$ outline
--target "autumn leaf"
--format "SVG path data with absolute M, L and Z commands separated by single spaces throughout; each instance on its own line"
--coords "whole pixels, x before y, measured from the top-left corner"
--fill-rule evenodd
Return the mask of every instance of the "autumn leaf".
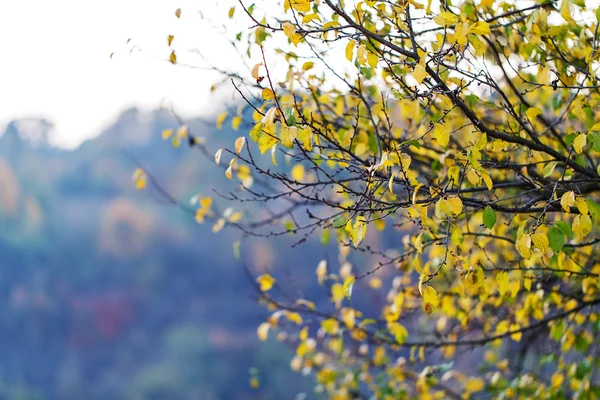
M 450 136 L 450 129 L 444 124 L 439 123 L 434 125 L 434 137 L 438 143 L 439 144 L 444 147 L 445 147 L 449 144 Z
M 238 154 L 240 154 L 246 142 L 246 138 L 242 136 L 243 137 L 238 137 L 235 142 L 235 152 Z
M 273 285 L 275 284 L 275 280 L 269 273 L 261 275 L 260 276 L 256 278 L 256 282 L 259 284 L 261 292 L 266 292 L 272 289 Z

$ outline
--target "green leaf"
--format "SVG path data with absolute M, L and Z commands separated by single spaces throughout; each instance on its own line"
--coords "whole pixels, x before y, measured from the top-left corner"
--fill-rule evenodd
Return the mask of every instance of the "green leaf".
M 400 147 L 401 149 L 406 146 L 413 146 L 418 149 L 422 148 L 421 147 L 421 144 L 416 140 L 412 139 L 414 140 L 411 140 L 405 141 L 400 144 Z
M 497 220 L 496 214 L 494 210 L 488 205 L 484 210 L 483 215 L 483 222 L 485 227 L 489 229 L 493 228 Z
M 596 152 L 600 152 L 600 132 L 593 132 L 588 135 L 589 136 L 589 140 L 592 146 L 592 149 Z
M 554 354 L 547 354 L 540 359 L 540 364 L 542 365 L 551 363 L 555 361 L 556 357 Z
M 551 162 L 545 165 L 543 169 L 544 178 L 546 178 L 550 176 L 554 170 L 558 163 L 559 162 L 553 161 L 555 162 Z
M 588 348 L 589 348 L 590 344 L 582 335 L 578 335 L 575 339 L 575 348 L 578 350 L 582 352 L 587 352 Z
M 591 214 L 592 219 L 598 223 L 600 223 L 600 205 L 594 201 L 590 199 L 586 199 L 587 207 L 588 205 L 590 216 Z
M 284 113 L 285 115 L 285 119 L 288 126 L 296 126 L 296 119 L 294 115 L 294 109 L 292 108 L 287 108 Z
M 575 133 L 571 133 L 565 136 L 564 140 L 568 147 L 572 146 L 575 139 L 577 135 L 577 133 L 573 132 Z
M 551 328 L 550 334 L 552 338 L 556 341 L 560 340 L 564 332 L 566 327 L 565 322 L 562 318 L 561 320 L 557 321 L 555 325 Z
M 323 245 L 327 245 L 329 243 L 330 237 L 330 230 L 328 229 L 324 229 L 321 236 L 321 242 Z
M 556 252 L 560 252 L 565 243 L 565 235 L 555 226 L 549 230 L 547 237 L 548 235 L 549 244 L 552 249 Z
M 344 281 L 343 288 L 345 295 L 348 300 L 350 300 L 352 293 L 353 288 L 355 281 L 355 277 L 351 276 Z
M 249 134 L 250 138 L 255 142 L 258 142 L 263 132 L 263 123 L 259 122 L 252 128 Z
M 570 225 L 567 223 L 563 221 L 557 221 L 556 220 L 555 225 L 561 233 L 566 236 L 570 239 L 574 239 L 574 233 Z

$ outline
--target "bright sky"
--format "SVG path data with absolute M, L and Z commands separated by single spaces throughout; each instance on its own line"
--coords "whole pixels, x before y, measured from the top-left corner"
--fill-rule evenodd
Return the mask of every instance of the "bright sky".
M 222 60 L 227 55 L 227 44 L 208 24 L 201 21 L 196 11 L 201 3 L 204 14 L 217 13 L 226 15 L 227 8 L 221 10 L 221 4 L 230 2 L 221 0 L 218 8 L 214 6 L 214 0 L 112 0 L 92 1 L 70 0 L 0 0 L 0 132 L 11 119 L 22 117 L 45 117 L 54 123 L 58 144 L 71 147 L 95 134 L 126 108 L 135 105 L 147 109 L 160 107 L 162 100 L 168 98 L 178 111 L 184 115 L 205 115 L 214 113 L 214 101 L 209 94 L 209 87 L 217 80 L 215 75 L 202 70 L 174 66 L 164 60 L 168 58 L 167 35 L 175 34 L 173 46 L 182 50 L 179 60 L 185 60 L 183 49 L 197 48 L 205 54 L 218 54 Z M 141 52 L 128 53 L 131 45 L 125 45 L 128 38 L 141 47 Z M 180 21 L 173 14 L 179 6 L 183 10 Z M 197 57 L 192 63 L 199 64 Z M 115 52 L 112 60 L 108 57 Z

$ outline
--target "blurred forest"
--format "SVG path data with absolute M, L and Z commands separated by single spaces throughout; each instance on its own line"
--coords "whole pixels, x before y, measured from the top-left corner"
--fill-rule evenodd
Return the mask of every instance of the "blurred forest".
M 265 313 L 256 303 L 256 294 L 239 261 L 234 261 L 232 243 L 238 233 L 228 228 L 216 234 L 152 190 L 136 192 L 130 179 L 135 166 L 122 152 L 124 148 L 149 169 L 169 193 L 184 202 L 199 191 L 207 193 L 213 189 L 232 190 L 211 161 L 194 151 L 177 149 L 161 139 L 161 132 L 178 124 L 165 110 L 146 113 L 133 109 L 123 112 L 115 122 L 95 138 L 70 151 L 48 145 L 52 127 L 47 121 L 33 119 L 12 121 L 0 138 L 0 312 L 0 399 L 283 399 L 308 390 L 311 384 L 289 370 L 290 349 L 275 341 L 260 344 L 255 330 Z M 269 268 L 282 261 L 269 240 L 244 241 L 244 261 L 252 268 Z M 286 249 L 285 268 L 293 269 L 309 262 L 311 271 L 328 250 L 320 244 L 307 242 L 301 249 Z M 211 136 L 212 143 L 228 142 L 235 136 L 232 131 L 218 130 L 191 121 L 190 128 Z M 250 368 L 257 368 L 261 388 L 249 387 Z

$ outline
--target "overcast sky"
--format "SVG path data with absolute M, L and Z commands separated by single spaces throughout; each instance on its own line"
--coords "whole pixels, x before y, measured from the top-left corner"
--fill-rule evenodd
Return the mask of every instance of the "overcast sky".
M 214 112 L 208 89 L 217 77 L 203 70 L 174 66 L 164 60 L 168 58 L 167 35 L 175 34 L 174 47 L 179 49 L 200 48 L 204 54 L 226 57 L 226 44 L 207 24 L 202 22 L 195 11 L 201 6 L 205 14 L 217 13 L 226 15 L 230 0 L 219 0 L 219 8 L 213 6 L 215 0 L 99 0 L 95 1 L 67 0 L 0 0 L 0 133 L 11 119 L 22 117 L 45 117 L 55 124 L 55 130 L 61 144 L 71 146 L 96 133 L 110 122 L 124 108 L 135 105 L 148 109 L 159 107 L 162 99 L 169 98 L 179 111 L 187 115 L 197 114 L 206 115 Z M 126 42 L 130 37 L 143 51 L 130 54 Z M 180 21 L 173 15 L 178 6 L 183 10 Z M 111 52 L 117 53 L 110 59 Z

